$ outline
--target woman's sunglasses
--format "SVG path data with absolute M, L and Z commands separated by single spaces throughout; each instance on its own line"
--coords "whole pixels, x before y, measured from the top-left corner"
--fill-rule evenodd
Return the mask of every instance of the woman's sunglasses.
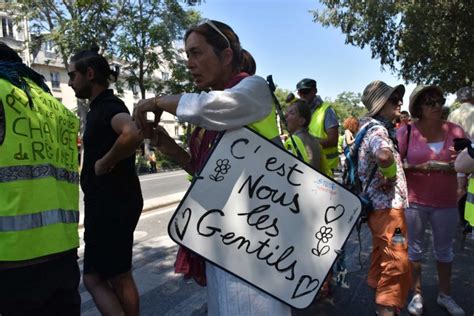
M 421 104 L 432 108 L 435 107 L 436 105 L 443 106 L 445 105 L 446 99 L 444 98 L 441 98 L 437 99 L 427 99 Z

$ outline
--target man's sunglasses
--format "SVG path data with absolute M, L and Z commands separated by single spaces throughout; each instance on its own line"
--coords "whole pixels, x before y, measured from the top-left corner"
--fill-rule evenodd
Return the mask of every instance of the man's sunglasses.
M 305 95 L 309 93 L 310 93 L 311 89 L 302 89 L 298 90 L 298 93 L 301 95 Z

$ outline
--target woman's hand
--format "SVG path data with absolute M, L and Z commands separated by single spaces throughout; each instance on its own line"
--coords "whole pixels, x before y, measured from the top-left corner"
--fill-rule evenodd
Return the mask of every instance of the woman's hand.
M 157 98 L 153 96 L 153 98 L 144 99 L 139 101 L 135 108 L 133 112 L 133 116 L 140 130 L 147 130 L 149 127 L 147 120 L 147 112 L 151 112 L 155 114 L 155 121 L 156 125 L 158 123 L 160 118 L 163 111 L 158 106 L 156 102 Z
M 162 153 L 167 154 L 167 150 L 176 146 L 178 146 L 175 141 L 167 132 L 162 126 L 158 125 L 156 125 L 156 126 L 153 133 L 153 138 L 151 141 L 152 146 L 154 146 L 158 148 Z

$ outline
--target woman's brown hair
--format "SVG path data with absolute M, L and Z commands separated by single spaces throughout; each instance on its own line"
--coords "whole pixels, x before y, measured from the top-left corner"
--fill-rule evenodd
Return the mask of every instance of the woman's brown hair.
M 219 56 L 221 52 L 227 48 L 231 49 L 233 53 L 232 68 L 240 71 L 243 57 L 242 49 L 239 38 L 232 28 L 226 24 L 215 20 L 211 20 L 190 28 L 186 32 L 184 38 L 185 42 L 191 33 L 195 32 L 201 35 L 205 38 L 207 43 L 213 47 L 215 53 Z M 222 34 L 215 30 L 211 25 L 215 26 Z

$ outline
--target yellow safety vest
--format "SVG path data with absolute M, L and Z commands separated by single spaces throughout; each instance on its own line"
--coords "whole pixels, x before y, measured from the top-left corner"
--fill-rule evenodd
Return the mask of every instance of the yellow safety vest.
M 246 126 L 248 127 L 267 139 L 271 140 L 277 137 L 279 137 L 279 132 L 277 124 L 276 117 L 275 107 L 273 105 L 271 113 L 261 120 L 250 124 Z
M 313 112 L 309 126 L 309 133 L 314 136 L 323 139 L 327 138 L 327 134 L 324 127 L 325 113 L 330 106 L 328 103 L 324 102 Z M 336 169 L 339 161 L 338 158 L 339 155 L 337 146 L 333 147 L 323 148 L 323 152 L 326 158 L 328 164 L 331 169 Z
M 309 164 L 309 160 L 307 152 L 303 142 L 299 136 L 293 134 L 293 138 L 298 149 L 301 154 L 304 161 L 305 162 Z M 320 164 L 321 170 L 322 173 L 330 177 L 334 176 L 333 175 L 332 171 L 330 168 L 324 155 L 321 155 L 321 160 Z M 284 145 L 285 149 L 289 150 L 290 151 L 296 156 L 297 156 L 297 152 L 293 145 L 291 138 L 288 138 L 285 143 Z M 321 145 L 320 148 L 322 149 Z
M 474 226 L 474 178 L 470 178 L 469 180 L 468 189 L 465 207 L 465 220 L 468 221 L 471 226 Z
M 69 250 L 79 246 L 78 225 L 79 216 L 78 205 L 79 188 L 78 183 L 78 155 L 76 142 L 79 125 L 77 117 L 55 98 L 43 90 L 30 80 L 26 79 L 34 105 L 30 107 L 26 93 L 5 80 L 0 79 L 0 113 L 4 112 L 4 139 L 0 139 L 0 261 L 18 261 L 32 259 Z

